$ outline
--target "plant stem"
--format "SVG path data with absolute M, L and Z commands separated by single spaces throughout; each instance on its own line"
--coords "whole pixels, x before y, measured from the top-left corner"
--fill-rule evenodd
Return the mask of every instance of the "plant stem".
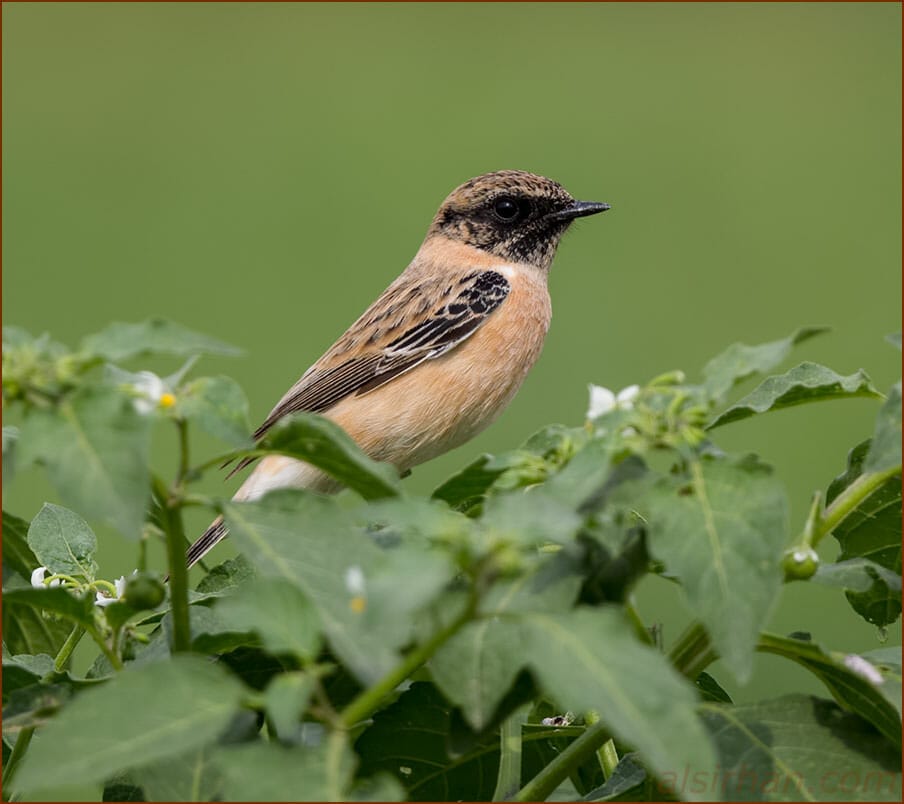
M 815 547 L 823 537 L 831 532 L 845 519 L 871 494 L 890 478 L 901 473 L 901 464 L 881 472 L 875 472 L 861 475 L 840 494 L 825 511 L 819 523 L 813 534 L 811 546 Z
M 719 657 L 713 648 L 708 635 L 703 625 L 698 621 L 693 621 L 673 645 L 668 654 L 669 660 L 677 670 L 692 681 L 710 664 Z
M 609 738 L 597 752 L 600 759 L 603 771 L 604 779 L 606 782 L 610 779 L 619 762 L 618 754 L 613 740 Z
M 63 672 L 67 664 L 72 653 L 84 634 L 86 629 L 80 625 L 76 625 L 73 629 L 60 649 L 54 661 L 54 670 L 57 672 Z
M 625 602 L 625 611 L 639 639 L 645 644 L 655 646 L 655 640 L 653 635 L 644 623 L 639 614 L 632 598 Z
M 35 730 L 34 726 L 22 729 L 18 734 L 3 772 L 2 779 L 4 789 L 9 792 L 12 788 L 12 781 L 16 771 L 29 746 Z
M 173 653 L 190 651 L 190 634 L 188 600 L 188 573 L 185 556 L 185 546 L 186 542 L 179 500 L 173 498 L 159 477 L 153 476 L 153 489 L 161 510 L 166 539 L 169 575 L 170 598 L 173 621 L 172 642 L 171 648 Z
M 801 540 L 801 544 L 806 546 L 812 548 L 814 538 L 819 539 L 817 535 L 821 526 L 822 520 L 821 510 L 822 506 L 822 492 L 818 490 L 813 493 L 810 507 Z
M 446 628 L 438 632 L 429 640 L 409 653 L 398 665 L 375 684 L 362 692 L 340 713 L 339 720 L 344 729 L 349 729 L 359 722 L 368 718 L 378 708 L 385 697 L 389 694 L 412 673 L 429 659 L 442 644 L 450 638 L 466 623 L 472 618 L 476 601 L 472 601 L 462 614 Z
M 120 658 L 107 644 L 103 636 L 97 629 L 92 627 L 85 630 L 89 635 L 94 640 L 114 669 L 118 671 L 123 670 L 123 664 Z
M 547 765 L 530 781 L 519 790 L 512 800 L 517 801 L 544 801 L 569 774 L 571 770 L 595 753 L 611 736 L 608 730 L 601 720 L 587 727 L 583 734 L 576 739 Z
M 522 762 L 522 724 L 526 722 L 529 706 L 522 706 L 515 710 L 502 724 L 500 730 L 500 762 L 497 778 L 497 782 L 492 801 L 506 801 L 517 792 L 520 785 Z

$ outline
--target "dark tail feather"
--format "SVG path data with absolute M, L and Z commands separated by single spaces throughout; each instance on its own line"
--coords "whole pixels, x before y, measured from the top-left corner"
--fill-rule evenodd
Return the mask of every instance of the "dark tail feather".
M 204 555 L 223 539 L 227 536 L 228 530 L 223 522 L 222 517 L 218 517 L 208 528 L 203 535 L 192 544 L 188 550 L 186 556 L 187 564 L 189 568 L 199 561 Z

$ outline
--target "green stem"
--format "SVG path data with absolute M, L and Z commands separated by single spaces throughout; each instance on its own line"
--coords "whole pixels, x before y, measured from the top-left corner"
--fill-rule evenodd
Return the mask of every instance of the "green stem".
M 645 644 L 655 646 L 655 640 L 653 635 L 644 623 L 640 616 L 632 599 L 629 599 L 625 605 L 625 611 L 639 639 Z
M 812 546 L 815 547 L 824 536 L 830 533 L 859 506 L 865 499 L 890 478 L 901 473 L 901 465 L 900 464 L 887 470 L 861 475 L 840 494 L 825 511 L 812 537 Z
M 822 522 L 821 510 L 822 504 L 822 492 L 818 490 L 813 493 L 810 507 L 801 540 L 801 544 L 813 548 L 814 538 L 818 541 L 819 536 L 817 536 Z
M 119 656 L 115 653 L 107 643 L 103 636 L 95 627 L 85 629 L 99 647 L 113 668 L 117 671 L 123 670 L 123 663 Z
M 532 779 L 518 791 L 512 800 L 533 802 L 544 801 L 568 775 L 571 771 L 596 752 L 612 736 L 601 720 L 587 727 L 583 734 L 576 739 L 559 754 Z
M 473 617 L 476 600 L 472 602 L 456 620 L 444 629 L 436 633 L 431 639 L 408 654 L 398 665 L 375 684 L 358 695 L 339 715 L 340 724 L 346 729 L 350 729 L 356 724 L 370 717 L 390 693 L 433 655 L 436 650 Z
M 710 664 L 719 657 L 713 648 L 705 628 L 699 621 L 693 621 L 673 645 L 668 654 L 668 658 L 675 668 L 686 677 L 693 680 Z
M 602 766 L 604 779 L 606 782 L 610 779 L 616 768 L 619 762 L 618 754 L 613 740 L 609 738 L 597 752 Z
M 514 711 L 502 724 L 500 730 L 500 762 L 497 778 L 497 782 L 492 801 L 506 801 L 517 792 L 520 785 L 522 762 L 522 725 L 526 722 L 529 706 L 522 706 Z
M 171 648 L 173 653 L 190 651 L 190 635 L 188 597 L 188 573 L 185 555 L 185 546 L 186 542 L 179 499 L 173 499 L 159 477 L 153 476 L 153 489 L 161 510 L 166 539 L 169 576 L 170 598 L 173 621 L 172 642 Z
M 54 670 L 57 672 L 63 672 L 73 651 L 81 639 L 85 632 L 85 628 L 80 625 L 76 625 L 73 629 L 60 649 L 54 661 Z
M 347 743 L 348 735 L 340 730 L 333 730 L 327 740 L 325 763 L 326 777 L 329 800 L 334 801 L 341 801 L 346 799 L 345 781 L 347 777 L 347 765 L 343 760 Z
M 18 734 L 3 772 L 2 778 L 3 786 L 7 791 L 12 790 L 12 781 L 19 764 L 27 751 L 35 730 L 33 726 L 22 729 Z

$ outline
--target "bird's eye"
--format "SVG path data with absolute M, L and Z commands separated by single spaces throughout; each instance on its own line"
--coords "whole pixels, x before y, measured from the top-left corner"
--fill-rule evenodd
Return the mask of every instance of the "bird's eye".
M 505 196 L 495 199 L 493 205 L 493 211 L 496 217 L 502 221 L 508 223 L 515 221 L 519 216 L 522 211 L 521 207 L 516 200 L 510 197 Z

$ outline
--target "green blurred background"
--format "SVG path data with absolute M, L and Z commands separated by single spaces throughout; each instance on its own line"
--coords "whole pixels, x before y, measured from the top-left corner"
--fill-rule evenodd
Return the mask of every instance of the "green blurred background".
M 558 179 L 578 198 L 610 202 L 611 213 L 579 223 L 566 238 L 550 277 L 555 314 L 544 354 L 509 411 L 478 440 L 415 471 L 407 484 L 424 493 L 480 452 L 506 450 L 548 422 L 582 422 L 590 381 L 617 389 L 679 367 L 695 379 L 706 360 L 736 339 L 754 343 L 783 336 L 801 324 L 830 325 L 834 331 L 796 351 L 846 374 L 863 366 L 883 391 L 899 376 L 899 355 L 882 338 L 900 328 L 901 112 L 901 7 L 898 3 L 708 4 L 517 4 L 17 3 L 3 5 L 3 320 L 72 344 L 109 323 L 163 316 L 244 347 L 245 358 L 202 360 L 200 373 L 233 375 L 249 393 L 253 424 L 412 258 L 438 205 L 451 189 L 471 176 L 502 168 L 523 168 Z M 719 444 L 730 450 L 755 449 L 776 466 L 792 498 L 792 531 L 800 529 L 810 494 L 842 470 L 847 448 L 871 434 L 877 403 L 861 399 L 778 413 L 720 431 Z M 833 649 L 876 648 L 879 635 L 851 612 L 837 591 L 801 584 L 787 588 L 770 627 L 783 634 L 804 627 Z M 759 657 L 755 679 L 744 689 L 714 670 L 739 700 L 820 688 L 802 671 L 772 657 Z M 640 613 L 674 639 L 688 618 L 676 590 L 651 578 L 639 590 Z M 38 471 L 17 476 L 3 504 L 28 518 L 55 494 Z M 111 579 L 135 567 L 135 546 L 100 528 L 103 573 Z M 173 435 L 160 428 L 154 449 L 159 470 L 173 469 Z M 195 456 L 208 457 L 223 447 L 199 436 Z M 211 476 L 203 490 L 220 494 L 232 488 Z M 166 372 L 177 365 L 160 361 L 143 366 Z M 207 523 L 200 513 L 189 521 L 194 532 Z M 225 543 L 213 560 L 233 554 Z

